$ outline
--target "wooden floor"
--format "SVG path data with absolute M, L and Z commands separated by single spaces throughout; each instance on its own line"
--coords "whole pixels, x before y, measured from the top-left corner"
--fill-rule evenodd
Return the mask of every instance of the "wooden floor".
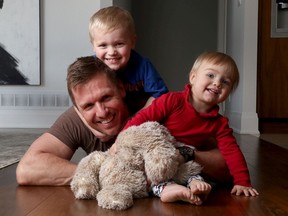
M 84 215 L 130 215 L 137 216 L 146 215 L 150 216 L 175 215 L 230 216 L 274 216 L 288 215 L 288 150 L 272 144 L 250 135 L 236 135 L 239 144 L 246 158 L 250 171 L 252 182 L 254 186 L 260 193 L 260 197 L 239 197 L 229 194 L 230 188 L 222 187 L 214 189 L 210 195 L 206 203 L 202 206 L 195 206 L 184 203 L 163 203 L 157 198 L 148 198 L 135 200 L 134 206 L 128 210 L 119 212 L 100 208 L 95 200 L 75 200 L 73 195 L 69 187 L 29 187 L 17 186 L 15 179 L 15 174 L 16 164 L 0 170 L 0 216 L 24 215 L 35 216 L 42 216 L 75 215 L 79 216 Z

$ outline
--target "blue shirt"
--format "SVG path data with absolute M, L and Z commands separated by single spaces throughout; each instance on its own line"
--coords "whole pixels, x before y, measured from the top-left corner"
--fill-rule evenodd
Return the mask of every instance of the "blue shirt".
M 148 99 L 148 98 L 152 97 L 156 98 L 169 91 L 163 80 L 155 68 L 150 61 L 150 60 L 142 56 L 134 50 L 131 50 L 131 54 L 126 68 L 122 70 L 117 71 L 117 73 L 124 86 L 126 93 L 125 101 L 128 107 L 130 114 L 134 114 L 138 111 L 144 107 Z
M 124 85 L 127 92 L 134 92 L 132 91 L 144 92 L 155 98 L 159 97 L 163 94 L 168 92 L 168 89 L 165 83 L 155 68 L 150 61 L 150 60 L 142 56 L 134 50 L 132 50 L 128 64 L 125 69 L 121 71 L 117 71 Z

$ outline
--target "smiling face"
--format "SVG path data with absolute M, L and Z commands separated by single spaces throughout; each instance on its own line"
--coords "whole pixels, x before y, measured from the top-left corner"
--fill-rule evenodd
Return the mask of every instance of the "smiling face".
M 122 88 L 119 89 L 107 79 L 106 75 L 102 74 L 98 74 L 91 79 L 87 82 L 76 86 L 72 91 L 74 97 L 75 103 L 78 109 L 89 125 L 93 128 L 107 135 L 112 136 L 117 135 L 122 128 L 128 117 L 128 111 L 123 99 L 125 96 L 125 90 Z
M 131 36 L 131 33 L 122 28 L 119 28 L 111 31 L 107 31 L 98 28 L 94 28 L 92 32 L 93 37 L 92 46 L 93 44 L 93 49 L 97 57 L 101 60 L 113 70 L 117 70 L 125 68 L 130 58 L 131 51 L 135 46 L 136 36 Z
M 212 62 L 203 61 L 201 65 L 199 66 L 197 70 L 191 72 L 189 79 L 191 85 L 192 97 L 192 103 L 196 110 L 200 112 L 207 112 L 214 106 L 224 101 L 229 95 L 233 88 L 233 82 L 231 72 L 228 71 L 225 65 L 210 63 Z

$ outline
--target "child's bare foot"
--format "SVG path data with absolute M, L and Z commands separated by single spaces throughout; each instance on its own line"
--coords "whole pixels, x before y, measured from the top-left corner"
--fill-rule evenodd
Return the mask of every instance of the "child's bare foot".
M 190 204 L 201 205 L 202 203 L 202 202 L 199 196 L 192 193 L 192 190 L 181 185 L 175 184 L 169 184 L 165 186 L 165 187 L 161 193 L 161 194 L 160 198 L 162 202 L 169 202 L 182 201 L 192 203 Z
M 211 185 L 204 181 L 193 179 L 190 184 L 189 186 L 191 191 L 191 193 L 198 195 L 202 201 L 206 200 L 211 190 Z

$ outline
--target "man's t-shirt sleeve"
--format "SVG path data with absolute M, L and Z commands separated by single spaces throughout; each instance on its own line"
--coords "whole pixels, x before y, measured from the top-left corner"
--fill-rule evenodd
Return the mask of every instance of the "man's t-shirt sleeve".
M 95 150 L 100 151 L 106 151 L 110 147 L 113 142 L 105 143 L 101 142 L 85 125 L 80 118 L 74 109 L 74 107 L 71 107 L 62 114 L 55 122 L 47 132 L 51 134 L 57 138 L 70 148 L 72 151 L 76 151 L 80 147 L 88 154 Z

